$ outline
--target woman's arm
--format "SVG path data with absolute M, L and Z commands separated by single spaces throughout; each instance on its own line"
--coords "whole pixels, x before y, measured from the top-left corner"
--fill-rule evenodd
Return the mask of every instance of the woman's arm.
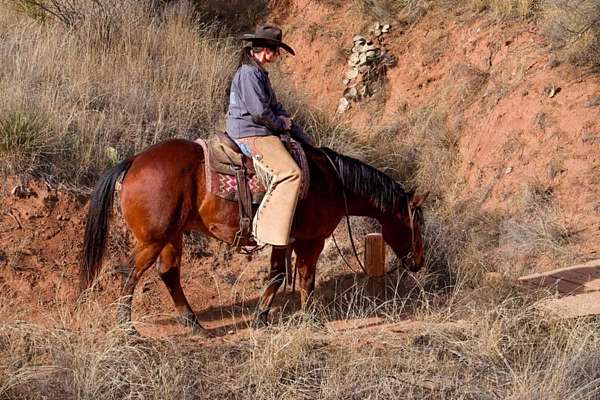
M 284 124 L 281 118 L 275 114 L 270 105 L 270 98 L 266 82 L 260 71 L 249 69 L 241 72 L 244 74 L 240 78 L 240 97 L 255 123 L 265 126 L 270 129 L 276 131 L 282 131 L 284 128 Z

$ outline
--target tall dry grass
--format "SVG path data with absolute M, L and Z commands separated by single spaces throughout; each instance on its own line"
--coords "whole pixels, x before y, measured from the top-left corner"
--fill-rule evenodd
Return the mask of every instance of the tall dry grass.
M 225 101 L 225 86 L 235 59 L 234 50 L 228 40 L 219 38 L 220 34 L 214 27 L 202 24 L 194 16 L 191 4 L 179 1 L 156 12 L 147 2 L 127 1 L 117 3 L 91 0 L 77 2 L 77 17 L 68 23 L 47 13 L 43 21 L 29 10 L 15 7 L 15 2 L 3 2 L 0 11 L 0 69 L 3 75 L 0 84 L 0 130 L 10 133 L 11 138 L 4 137 L 0 149 L 3 155 L 10 154 L 2 169 L 11 173 L 27 172 L 44 173 L 76 183 L 89 183 L 115 159 L 122 159 L 161 140 L 172 137 L 193 138 L 211 133 L 222 123 Z

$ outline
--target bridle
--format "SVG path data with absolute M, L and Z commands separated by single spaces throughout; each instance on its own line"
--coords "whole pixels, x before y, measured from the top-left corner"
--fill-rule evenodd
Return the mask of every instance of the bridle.
M 416 254 L 415 235 L 415 215 L 422 219 L 422 212 L 420 207 L 417 207 L 414 211 L 410 206 L 410 201 L 409 194 L 405 191 L 405 197 L 409 219 L 411 232 L 411 251 L 399 259 L 400 263 L 385 273 L 385 275 L 389 274 L 397 270 L 401 265 L 406 267 L 408 259 L 412 259 L 413 264 L 417 263 L 413 256 Z M 360 259 L 358 253 L 354 240 L 349 216 L 349 212 L 345 186 L 344 181 L 335 164 L 329 155 L 325 151 L 321 150 L 332 166 L 336 174 L 342 185 L 342 196 L 344 201 L 346 225 L 354 256 L 364 274 L 368 275 L 366 269 Z M 335 246 L 343 261 L 353 273 L 356 273 L 344 256 L 338 245 L 334 233 L 331 234 Z

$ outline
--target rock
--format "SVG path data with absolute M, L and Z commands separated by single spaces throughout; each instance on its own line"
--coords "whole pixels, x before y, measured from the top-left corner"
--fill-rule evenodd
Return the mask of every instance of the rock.
M 384 33 L 388 33 L 390 30 L 391 26 L 388 24 L 384 24 L 381 30 Z
M 354 36 L 353 41 L 356 44 L 364 44 L 368 41 L 367 40 L 364 36 L 359 35 L 355 35 L 357 36 Z
M 339 101 L 338 107 L 337 110 L 338 113 L 345 113 L 350 107 L 350 102 L 344 97 L 342 97 Z
M 358 92 L 356 88 L 357 87 L 348 87 L 344 92 L 344 97 L 347 99 L 353 99 L 357 97 Z
M 549 85 L 544 88 L 544 92 L 549 98 L 553 98 L 554 97 L 562 90 L 560 87 L 553 84 Z
M 349 69 L 346 73 L 345 77 L 350 80 L 355 79 L 358 74 L 358 70 L 354 68 L 353 69 Z
M 364 46 L 367 44 L 360 45 L 359 43 L 352 48 L 352 53 L 361 53 L 365 51 L 364 48 Z
M 359 62 L 358 64 L 359 66 L 363 65 L 367 63 L 367 57 L 366 53 L 361 53 L 363 54 L 360 54 Z
M 376 58 L 377 54 L 377 51 L 375 50 L 370 50 L 365 53 L 367 58 L 367 59 L 371 59 Z
M 348 64 L 351 66 L 355 66 L 359 64 L 360 60 L 360 54 L 356 53 L 353 53 L 350 57 L 348 61 Z
M 346 78 L 344 78 L 343 81 L 343 85 L 346 86 L 350 83 L 350 80 Z
M 509 166 L 505 169 L 504 174 L 508 175 L 509 174 L 513 171 L 513 167 L 511 166 Z

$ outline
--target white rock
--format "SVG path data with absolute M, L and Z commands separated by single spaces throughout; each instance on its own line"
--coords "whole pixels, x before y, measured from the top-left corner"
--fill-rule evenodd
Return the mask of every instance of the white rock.
M 358 92 L 356 88 L 357 87 L 348 87 L 344 92 L 344 97 L 347 99 L 353 99 L 357 97 Z
M 358 65 L 358 64 L 360 61 L 360 55 L 357 53 L 353 53 L 350 57 L 348 61 L 348 65 L 353 66 Z
M 367 63 L 367 55 L 366 53 L 362 53 L 361 55 L 360 53 L 360 59 L 358 65 L 363 65 Z
M 345 77 L 350 80 L 355 79 L 358 74 L 358 70 L 354 68 L 347 70 Z
M 350 103 L 346 98 L 342 97 L 343 98 L 340 98 L 337 110 L 338 113 L 343 113 L 347 111 L 350 107 Z
M 362 44 L 366 43 L 367 39 L 363 36 L 359 35 L 357 35 L 353 38 L 353 42 L 356 43 Z

